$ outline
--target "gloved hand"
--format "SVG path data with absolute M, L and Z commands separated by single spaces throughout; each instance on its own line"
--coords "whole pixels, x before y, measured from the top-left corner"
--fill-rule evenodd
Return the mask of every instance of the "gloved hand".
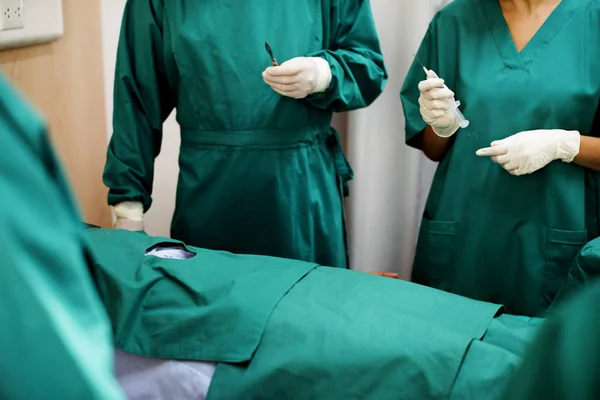
M 121 229 L 131 231 L 136 231 L 136 232 L 144 230 L 144 226 L 143 221 L 136 221 L 125 218 L 117 218 L 117 219 L 114 226 L 115 229 Z
M 114 211 L 117 218 L 114 227 L 116 229 L 122 229 L 132 231 L 144 231 L 143 216 L 143 205 L 138 202 L 123 202 L 114 206 Z
M 439 78 L 431 78 L 420 82 L 418 86 L 420 91 L 419 101 L 421 114 L 424 121 L 431 126 L 435 134 L 441 137 L 446 138 L 450 137 L 457 132 L 460 126 L 459 122 L 453 112 L 448 112 L 450 106 L 447 100 L 454 97 L 454 93 L 444 85 L 444 81 Z
M 329 87 L 332 77 L 331 69 L 328 62 L 324 59 L 320 57 L 295 57 L 283 63 L 279 66 L 268 67 L 262 74 L 264 82 L 268 84 L 273 90 L 281 95 L 297 99 L 301 99 L 306 97 L 311 94 L 323 92 Z
M 480 149 L 475 153 L 479 156 L 491 156 L 493 161 L 499 163 L 502 167 L 513 175 L 519 175 L 530 174 L 544 167 L 554 160 L 561 160 L 569 164 L 578 155 L 580 147 L 580 133 L 576 131 L 556 130 L 533 130 L 520 132 L 505 139 L 492 142 L 491 147 Z

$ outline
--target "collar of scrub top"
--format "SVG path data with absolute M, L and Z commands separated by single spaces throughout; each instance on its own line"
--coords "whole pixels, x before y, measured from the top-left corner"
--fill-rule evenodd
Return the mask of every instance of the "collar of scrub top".
M 499 54 L 506 69 L 511 70 L 520 69 L 528 71 L 530 67 L 561 30 L 570 20 L 583 4 L 583 0 L 562 0 L 526 45 L 520 52 L 516 48 L 498 0 L 483 0 L 478 2 L 478 4 L 482 11 L 497 48 Z

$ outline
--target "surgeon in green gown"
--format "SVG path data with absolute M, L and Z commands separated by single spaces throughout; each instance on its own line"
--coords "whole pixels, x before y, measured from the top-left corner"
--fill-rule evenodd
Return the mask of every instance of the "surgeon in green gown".
M 2 248 L 0 255 L 0 398 L 8 400 L 81 400 L 119 400 L 125 398 L 113 376 L 113 352 L 110 324 L 88 272 L 89 249 L 63 174 L 48 140 L 44 124 L 7 82 L 0 75 L 0 140 L 4 150 L 0 160 L 0 192 L 2 199 L 0 210 L 0 241 Z
M 515 374 L 504 397 L 505 400 L 595 400 L 600 398 L 600 320 L 597 316 L 600 299 L 600 281 L 596 281 L 560 308 L 556 318 L 547 320 L 539 335 L 529 350 L 521 366 Z
M 420 61 L 443 79 L 427 78 L 420 64 L 414 61 L 403 86 L 401 97 L 406 119 L 406 143 L 420 149 L 431 159 L 439 162 L 422 220 L 413 269 L 413 281 L 476 299 L 504 304 L 509 313 L 533 316 L 543 313 L 551 303 L 567 277 L 569 264 L 585 242 L 597 236 L 598 205 L 586 184 L 600 169 L 600 141 L 590 130 L 600 96 L 600 2 L 587 0 L 567 0 L 548 2 L 505 0 L 456 0 L 437 13 L 430 24 L 417 55 Z M 460 108 L 470 124 L 463 129 L 447 100 L 453 96 L 461 103 Z
M 134 230 L 143 230 L 143 214 L 151 207 L 154 161 L 161 148 L 163 122 L 175 108 L 181 131 L 180 168 L 171 236 L 194 246 L 240 253 L 276 256 L 320 263 L 336 267 L 347 267 L 343 205 L 343 195 L 353 174 L 343 154 L 337 134 L 330 126 L 333 113 L 366 107 L 382 93 L 387 76 L 368 0 L 254 0 L 246 1 L 128 0 L 125 9 L 116 66 L 113 133 L 108 152 L 103 182 L 109 187 L 108 203 L 114 207 L 117 218 L 116 227 Z M 274 67 L 264 43 L 269 43 L 279 65 Z

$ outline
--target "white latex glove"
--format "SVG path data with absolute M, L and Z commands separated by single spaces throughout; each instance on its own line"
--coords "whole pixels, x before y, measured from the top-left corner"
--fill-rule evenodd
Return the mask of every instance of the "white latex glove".
M 140 231 L 144 230 L 143 217 L 144 213 L 142 203 L 136 202 L 123 202 L 114 206 L 114 211 L 117 218 L 114 228 L 132 231 Z
M 142 231 L 144 230 L 144 226 L 143 222 L 139 221 L 136 221 L 124 218 L 117 218 L 117 219 L 114 226 L 115 229 L 119 229 L 138 232 L 138 231 Z
M 437 78 L 431 78 L 420 82 L 418 86 L 420 91 L 419 101 L 421 114 L 424 121 L 431 126 L 435 134 L 444 138 L 450 137 L 459 130 L 460 125 L 453 112 L 448 112 L 450 106 L 447 100 L 454 97 L 454 93 L 444 85 L 444 80 Z
M 304 98 L 311 94 L 323 92 L 329 87 L 332 77 L 331 69 L 328 62 L 324 59 L 319 57 L 297 57 L 289 60 L 278 66 L 272 66 L 267 68 L 262 75 L 265 82 L 276 92 L 284 96 L 300 99 Z
M 480 149 L 475 153 L 479 156 L 489 156 L 496 162 L 513 175 L 519 175 L 530 174 L 544 167 L 554 160 L 560 160 L 569 164 L 578 155 L 580 147 L 580 133 L 576 131 L 556 130 L 533 130 L 520 132 L 505 139 L 492 142 L 491 147 Z

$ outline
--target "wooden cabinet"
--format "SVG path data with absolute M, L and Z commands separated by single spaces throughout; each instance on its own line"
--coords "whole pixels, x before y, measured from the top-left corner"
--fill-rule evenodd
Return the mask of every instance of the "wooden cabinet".
M 85 220 L 96 225 L 109 226 L 111 222 L 110 210 L 106 203 L 106 190 L 101 179 L 107 144 L 107 136 L 105 110 L 100 0 L 63 0 L 65 36 L 55 43 L 0 52 L 0 66 L 6 74 L 47 118 L 53 142 L 60 156 Z

